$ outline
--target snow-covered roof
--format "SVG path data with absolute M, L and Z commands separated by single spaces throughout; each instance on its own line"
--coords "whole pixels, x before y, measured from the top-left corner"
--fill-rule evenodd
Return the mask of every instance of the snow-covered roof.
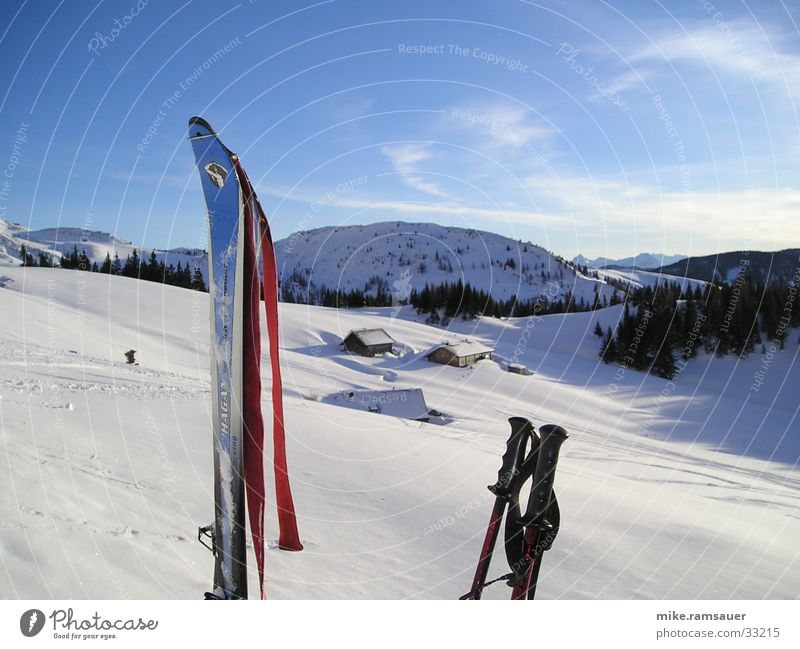
M 459 357 L 463 357 L 489 353 L 493 353 L 494 349 L 487 346 L 477 341 L 469 340 L 459 341 L 449 342 L 438 346 L 436 349 L 444 347 L 451 351 L 455 355 Z
M 343 394 L 346 401 L 369 411 L 391 416 L 414 420 L 427 419 L 429 415 L 422 390 L 418 388 L 412 389 L 382 390 L 348 391 Z
M 368 346 L 390 344 L 396 342 L 385 330 L 381 328 L 375 329 L 368 329 L 352 330 L 345 338 L 349 337 L 351 334 L 356 336 L 364 345 Z

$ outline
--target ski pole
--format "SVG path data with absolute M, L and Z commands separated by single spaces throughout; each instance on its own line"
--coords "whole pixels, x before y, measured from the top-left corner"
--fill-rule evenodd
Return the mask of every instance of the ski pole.
M 512 599 L 532 599 L 535 594 L 541 562 L 541 554 L 551 546 L 558 530 L 560 513 L 553 495 L 553 486 L 560 447 L 569 438 L 565 429 L 556 425 L 545 425 L 540 428 L 541 439 L 539 453 L 526 512 L 518 522 L 526 528 L 525 539 L 526 548 L 525 552 L 524 569 L 513 581 Z
M 459 599 L 468 599 L 479 600 L 485 584 L 501 521 L 506 507 L 510 500 L 512 484 L 524 457 L 528 440 L 533 436 L 533 427 L 530 421 L 521 417 L 511 417 L 509 421 L 512 431 L 506 445 L 506 450 L 503 456 L 497 482 L 487 488 L 496 496 L 495 501 L 470 592 Z

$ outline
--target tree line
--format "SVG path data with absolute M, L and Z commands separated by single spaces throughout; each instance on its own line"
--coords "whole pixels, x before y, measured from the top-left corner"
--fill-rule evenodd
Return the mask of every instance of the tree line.
M 141 258 L 136 248 L 122 261 L 116 252 L 112 260 L 109 252 L 99 266 L 96 261 L 91 261 L 84 250 L 79 251 L 75 245 L 70 253 L 62 255 L 57 262 L 51 256 L 40 251 L 36 259 L 23 243 L 19 252 L 23 266 L 36 266 L 78 270 L 140 279 L 206 292 L 207 288 L 199 264 L 192 269 L 189 263 L 173 265 L 165 265 L 164 261 L 159 261 L 153 250 L 146 261 Z
M 755 280 L 747 273 L 743 273 L 732 283 L 715 283 L 682 290 L 677 282 L 661 284 L 656 288 L 644 287 L 629 292 L 622 316 L 613 330 L 610 326 L 604 332 L 598 322 L 593 333 L 602 339 L 599 357 L 606 363 L 617 363 L 623 366 L 652 373 L 663 378 L 675 377 L 679 364 L 697 356 L 700 350 L 720 356 L 731 355 L 743 357 L 755 352 L 765 353 L 768 344 L 783 350 L 791 328 L 800 326 L 800 309 L 796 286 L 782 279 L 771 283 Z

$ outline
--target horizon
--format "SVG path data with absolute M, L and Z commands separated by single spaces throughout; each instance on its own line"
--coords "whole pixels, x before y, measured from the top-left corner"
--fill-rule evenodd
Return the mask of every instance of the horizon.
M 750 7 L 731 0 L 712 7 L 686 0 L 667 9 L 657 3 L 552 3 L 537 6 L 526 2 L 355 3 L 346 1 L 248 3 L 222 8 L 205 0 L 173 8 L 142 1 L 131 6 L 62 7 L 18 2 L 7 12 L 0 43 L 6 53 L 5 94 L 0 102 L 6 155 L 0 191 L 0 217 L 33 229 L 64 226 L 106 231 L 141 248 L 206 248 L 205 208 L 186 131 L 189 115 L 201 115 L 213 124 L 228 147 L 240 154 L 270 218 L 276 240 L 315 227 L 412 220 L 487 231 L 535 243 L 564 258 L 628 258 L 642 253 L 697 256 L 740 250 L 774 251 L 800 246 L 797 113 L 795 97 L 800 63 L 793 12 L 783 5 Z
M 510 241 L 542 247 L 549 253 L 563 258 L 571 263 L 579 256 L 583 257 L 588 261 L 596 261 L 600 259 L 606 259 L 610 261 L 618 261 L 644 255 L 668 257 L 678 256 L 683 258 L 730 254 L 741 252 L 755 252 L 767 254 L 773 254 L 798 249 L 792 246 L 770 250 L 754 248 L 750 249 L 740 249 L 722 250 L 706 255 L 688 255 L 678 252 L 655 252 L 644 250 L 621 257 L 591 256 L 579 253 L 571 257 L 565 257 L 556 251 L 545 248 L 535 241 L 509 238 Z M 468 228 L 434 223 L 427 221 L 404 221 L 395 219 L 393 220 L 375 221 L 367 223 L 323 225 L 305 230 L 298 230 L 273 241 L 275 246 L 284 241 L 290 240 L 293 236 L 302 233 L 328 228 L 349 228 L 366 227 L 384 224 L 398 223 L 406 226 L 435 225 L 448 228 L 472 229 L 484 233 L 502 236 L 506 237 L 499 232 L 480 228 Z M 66 224 L 58 226 L 49 226 L 28 230 L 35 233 L 50 230 L 77 230 L 87 233 L 107 234 L 113 236 L 115 240 L 132 246 L 138 250 L 154 250 L 164 252 L 168 252 L 182 249 L 207 251 L 207 247 L 186 246 L 178 243 L 170 247 L 155 245 L 138 246 L 135 242 L 125 239 L 105 230 L 90 230 Z M 28 227 L 10 218 L 0 218 L 0 221 L 23 227 Z M 68 240 L 61 243 L 69 243 Z

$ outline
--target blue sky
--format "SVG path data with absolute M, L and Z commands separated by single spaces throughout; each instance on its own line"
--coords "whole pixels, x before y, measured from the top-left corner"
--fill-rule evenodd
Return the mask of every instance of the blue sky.
M 210 121 L 242 159 L 270 215 L 275 236 L 326 225 L 394 220 L 423 221 L 483 229 L 535 242 L 565 256 L 628 256 L 642 251 L 693 254 L 749 248 L 774 249 L 800 246 L 799 120 L 796 99 L 800 91 L 800 10 L 795 2 L 526 2 L 519 0 L 472 1 L 166 2 L 122 0 L 96 3 L 6 2 L 2 35 L 0 166 L 0 216 L 36 228 L 63 225 L 105 230 L 147 247 L 205 246 L 204 205 L 186 134 L 187 117 L 198 113 Z

